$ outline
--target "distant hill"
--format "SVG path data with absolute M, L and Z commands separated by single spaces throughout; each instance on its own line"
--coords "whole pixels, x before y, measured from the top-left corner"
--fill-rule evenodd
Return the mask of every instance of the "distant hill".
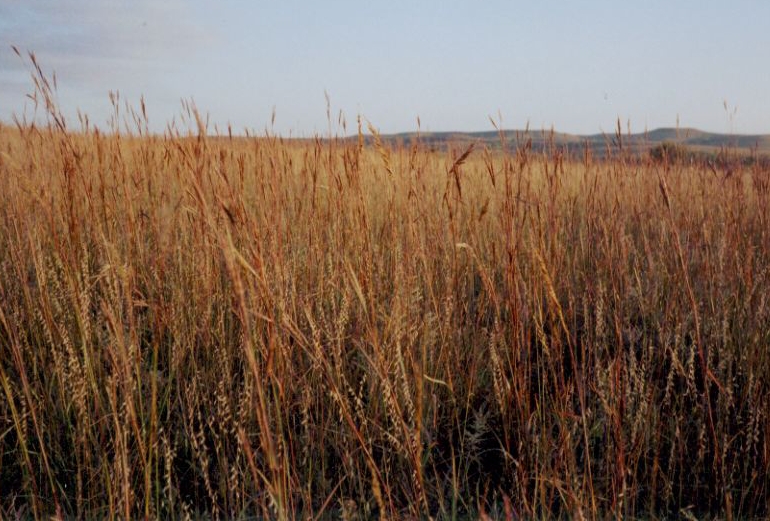
M 640 153 L 665 143 L 679 145 L 696 152 L 716 153 L 723 149 L 728 149 L 748 152 L 754 150 L 763 155 L 770 155 L 770 134 L 753 135 L 712 133 L 690 128 L 660 128 L 643 133 L 621 134 L 619 141 L 616 133 L 604 134 L 579 135 L 548 131 L 522 130 L 506 130 L 502 132 L 435 132 L 391 134 L 381 136 L 384 141 L 406 143 L 417 140 L 428 146 L 443 148 L 450 144 L 458 144 L 476 142 L 494 148 L 501 148 L 501 135 L 509 150 L 528 145 L 535 151 L 547 150 L 554 146 L 576 154 L 588 148 L 596 155 L 605 155 L 608 150 L 615 152 L 621 148 L 633 152 Z

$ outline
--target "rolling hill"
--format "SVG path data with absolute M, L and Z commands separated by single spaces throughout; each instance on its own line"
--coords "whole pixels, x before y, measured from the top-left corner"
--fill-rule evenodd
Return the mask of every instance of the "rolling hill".
M 761 155 L 770 155 L 770 134 L 724 134 L 707 132 L 691 128 L 660 128 L 648 132 L 619 135 L 601 133 L 586 135 L 569 134 L 553 131 L 527 130 L 505 130 L 501 132 L 435 132 L 391 134 L 381 136 L 384 141 L 406 143 L 416 140 L 435 148 L 445 148 L 449 143 L 458 144 L 475 142 L 494 148 L 501 148 L 503 141 L 509 149 L 525 146 L 529 146 L 536 151 L 547 150 L 554 146 L 572 153 L 581 153 L 588 147 L 595 155 L 604 156 L 609 151 L 616 151 L 622 148 L 632 152 L 641 153 L 664 143 L 680 145 L 694 152 L 705 153 L 716 153 L 724 149 L 734 150 L 740 153 L 755 151 Z

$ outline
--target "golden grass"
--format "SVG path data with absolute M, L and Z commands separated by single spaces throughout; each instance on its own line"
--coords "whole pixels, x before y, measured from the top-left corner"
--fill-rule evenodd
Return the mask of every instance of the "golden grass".
M 337 139 L 290 142 L 276 137 L 242 138 L 143 134 L 141 113 L 134 135 L 67 130 L 65 125 L 0 127 L 0 510 L 4 515 L 144 517 L 455 517 L 760 516 L 768 515 L 770 375 L 770 257 L 768 171 L 754 165 L 723 179 L 705 165 L 653 164 L 620 154 L 611 160 L 574 162 L 562 157 L 465 149 L 431 153 L 417 144 L 398 147 Z

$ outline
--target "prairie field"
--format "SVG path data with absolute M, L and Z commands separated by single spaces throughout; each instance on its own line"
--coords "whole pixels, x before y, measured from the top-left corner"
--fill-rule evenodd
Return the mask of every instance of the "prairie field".
M 211 131 L 191 108 L 192 131 L 147 134 L 142 109 L 128 115 L 134 130 L 70 129 L 50 105 L 49 124 L 0 126 L 0 517 L 389 519 L 650 518 L 676 517 L 741 519 L 770 515 L 770 170 L 758 162 L 727 167 L 630 155 L 619 146 L 606 158 L 533 152 L 522 142 L 431 151 L 417 139 L 396 145 L 359 126 L 358 137 L 289 140 L 271 135 L 236 137 Z

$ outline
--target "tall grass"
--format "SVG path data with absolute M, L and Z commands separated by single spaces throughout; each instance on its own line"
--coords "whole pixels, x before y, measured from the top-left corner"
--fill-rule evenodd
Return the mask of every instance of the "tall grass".
M 333 138 L 297 142 L 274 136 L 239 138 L 211 136 L 191 106 L 187 115 L 197 130 L 185 135 L 172 128 L 162 137 L 147 134 L 143 109 L 128 115 L 133 131 L 70 130 L 51 100 L 49 125 L 0 126 L 0 510 L 5 516 L 158 517 L 380 518 L 718 516 L 767 516 L 770 459 L 770 234 L 770 172 L 755 164 L 726 176 L 708 166 L 641 162 L 619 151 L 608 161 L 572 161 L 561 155 L 459 148 L 431 153 L 417 142 L 399 146 Z M 41 79 L 41 105 L 50 93 Z

